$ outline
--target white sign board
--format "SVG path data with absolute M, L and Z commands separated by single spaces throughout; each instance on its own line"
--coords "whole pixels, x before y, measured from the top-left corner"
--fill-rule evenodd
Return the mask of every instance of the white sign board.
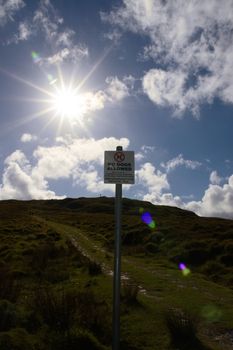
M 105 151 L 104 162 L 104 183 L 123 184 L 134 184 L 135 180 L 134 179 L 134 151 Z

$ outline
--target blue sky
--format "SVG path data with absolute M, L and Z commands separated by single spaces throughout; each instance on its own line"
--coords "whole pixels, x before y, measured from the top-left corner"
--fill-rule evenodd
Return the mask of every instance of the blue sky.
M 224 0 L 224 4 L 216 0 L 193 1 L 125 0 L 52 1 L 0 0 L 0 107 L 0 199 L 43 199 L 87 196 L 114 195 L 114 185 L 103 184 L 103 159 L 105 150 L 114 150 L 117 145 L 122 145 L 124 149 L 136 151 L 136 185 L 123 187 L 125 197 L 148 200 L 156 204 L 176 206 L 194 211 L 199 215 L 233 218 L 233 136 L 233 68 L 233 0 Z

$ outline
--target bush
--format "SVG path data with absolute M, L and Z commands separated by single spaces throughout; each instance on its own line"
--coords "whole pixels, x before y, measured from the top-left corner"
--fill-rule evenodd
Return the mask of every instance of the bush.
M 87 288 L 86 290 L 79 292 L 77 296 L 78 300 L 77 305 L 77 311 L 78 323 L 82 328 L 87 329 L 94 333 L 99 338 L 106 342 L 111 341 L 111 321 L 110 316 L 111 318 L 110 310 L 108 304 L 104 301 L 98 298 L 92 290 Z
M 20 291 L 20 285 L 18 281 L 16 281 L 11 271 L 6 266 L 2 266 L 0 269 L 0 299 L 6 299 L 12 302 L 15 302 L 17 299 L 19 295 Z
M 64 267 L 64 269 L 58 269 L 58 267 L 56 267 L 50 266 L 52 267 L 48 267 L 43 273 L 43 278 L 44 280 L 53 284 L 59 283 L 70 279 L 70 274 L 67 269 L 67 268 Z
M 77 308 L 77 295 L 72 291 L 66 291 L 56 292 L 50 288 L 44 287 L 35 290 L 32 299 L 32 304 L 31 306 L 34 311 L 34 316 L 35 320 L 38 315 L 42 322 L 47 324 L 52 330 L 63 332 L 69 331 L 72 327 L 74 322 Z
M 206 349 L 201 343 L 197 337 L 197 319 L 193 317 L 188 313 L 180 310 L 174 309 L 169 309 L 165 314 L 165 322 L 170 335 L 171 346 L 176 349 L 183 350 L 202 350 Z
M 151 230 L 149 227 L 143 226 L 144 227 L 137 226 L 134 230 L 134 227 L 131 231 L 127 231 L 125 234 L 123 231 L 122 244 L 125 245 L 135 245 L 142 244 L 144 238 L 151 234 Z
M 35 248 L 34 249 L 31 253 L 31 260 L 30 262 L 33 270 L 37 271 L 35 272 L 40 272 L 45 270 L 49 264 L 49 260 L 58 258 L 59 257 L 64 256 L 65 252 L 65 248 L 56 246 L 53 242 L 47 242 L 42 244 Z
M 32 338 L 24 329 L 19 328 L 15 328 L 8 332 L 0 333 L 0 349 L 3 350 L 34 350 L 35 348 L 33 343 Z
M 91 261 L 91 259 L 88 263 L 88 271 L 91 276 L 93 276 L 98 275 L 102 273 L 102 269 L 100 264 L 94 261 Z
M 210 255 L 208 250 L 200 247 L 200 248 L 193 249 L 184 252 L 183 260 L 190 264 L 194 266 L 199 266 L 203 264 L 209 259 Z
M 216 261 L 208 261 L 205 265 L 204 264 L 200 270 L 200 271 L 212 279 L 216 280 L 215 281 L 222 276 L 225 272 L 225 267 L 220 263 Z
M 82 328 L 87 329 L 103 339 L 108 340 L 111 336 L 111 332 L 109 316 L 110 314 L 107 302 L 97 299 L 95 294 L 90 290 L 88 288 L 82 291 L 70 290 L 66 290 L 56 291 L 50 287 L 44 287 L 35 290 L 31 301 L 30 306 L 34 313 L 31 317 L 35 324 L 39 321 L 41 325 L 45 323 L 52 331 L 61 334 L 69 334 L 74 327 L 75 326 L 79 326 Z
M 138 304 L 138 300 L 139 286 L 135 283 L 130 282 L 128 281 L 124 281 L 122 288 L 122 299 L 125 303 L 129 305 Z
M 222 263 L 226 266 L 228 267 L 232 267 L 233 265 L 233 256 L 231 255 L 223 255 L 220 259 L 221 263 Z
M 157 244 L 150 242 L 146 244 L 146 251 L 149 253 L 154 254 L 158 252 L 159 250 L 159 248 Z
M 98 350 L 105 350 L 106 348 L 100 344 L 98 340 L 89 332 L 84 330 L 80 330 L 78 331 L 73 331 L 69 334 L 65 335 L 56 335 L 52 341 L 51 348 L 51 350 L 75 350 L 79 349 Z
M 2 332 L 7 331 L 16 326 L 17 320 L 17 313 L 15 307 L 15 305 L 10 302 L 6 300 L 0 300 L 0 331 Z

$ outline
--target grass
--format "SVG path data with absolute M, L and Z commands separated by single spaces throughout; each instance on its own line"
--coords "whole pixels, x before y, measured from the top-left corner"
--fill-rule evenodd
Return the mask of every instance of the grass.
M 94 349 L 111 349 L 112 284 L 114 224 L 113 198 L 98 198 L 90 199 L 82 198 L 76 200 L 68 199 L 61 201 L 31 201 L 27 202 L 7 201 L 0 202 L 0 312 L 6 322 L 1 324 L 0 335 L 1 349 L 33 349 L 38 350 L 83 348 Z M 233 222 L 229 220 L 199 218 L 194 214 L 174 208 L 154 206 L 149 203 L 124 199 L 123 207 L 122 240 L 123 244 L 122 265 L 121 343 L 121 349 L 144 350 L 155 349 L 164 350 L 177 347 L 201 349 L 226 350 L 231 348 L 229 337 L 230 331 L 233 327 L 233 299 L 232 290 L 233 272 L 231 263 Z M 152 230 L 141 221 L 139 211 L 140 206 L 150 212 L 156 222 L 156 229 Z M 183 276 L 177 265 L 180 261 L 185 262 L 192 272 L 187 276 Z M 184 340 L 192 338 L 192 344 Z M 180 310 L 173 314 L 171 310 Z M 20 339 L 17 345 L 16 336 Z

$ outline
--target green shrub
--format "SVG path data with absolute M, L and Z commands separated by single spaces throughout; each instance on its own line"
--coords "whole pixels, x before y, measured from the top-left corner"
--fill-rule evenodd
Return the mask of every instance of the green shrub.
M 94 261 L 90 260 L 89 259 L 88 266 L 88 271 L 91 276 L 93 276 L 98 275 L 102 273 L 102 268 L 100 264 Z
M 77 296 L 77 311 L 78 323 L 82 328 L 87 329 L 94 333 L 99 338 L 106 342 L 110 341 L 111 337 L 111 316 L 110 309 L 106 301 L 101 299 L 94 293 L 92 289 L 87 288 L 84 290 L 79 292 Z
M 187 262 L 187 263 L 192 265 L 194 266 L 198 266 L 204 264 L 209 258 L 209 253 L 208 249 L 204 247 L 199 247 L 201 248 L 194 248 L 188 251 L 185 251 L 183 254 L 183 259 L 181 259 Z
M 138 298 L 139 288 L 138 284 L 130 282 L 131 281 L 125 280 L 122 286 L 122 290 L 121 295 L 122 293 L 122 301 L 129 305 L 138 304 Z
M 8 332 L 6 332 L 0 333 L 0 349 L 3 350 L 33 350 L 35 349 L 32 337 L 23 329 L 19 328 L 15 328 Z
M 77 307 L 77 295 L 72 291 L 67 291 L 63 290 L 59 292 L 55 292 L 52 288 L 46 287 L 35 289 L 32 298 L 30 307 L 34 310 L 34 316 L 35 320 L 39 316 L 41 322 L 46 324 L 53 330 L 64 332 L 68 331 L 72 328 L 75 318 Z
M 228 240 L 228 241 L 225 242 L 225 252 L 228 254 L 233 256 L 233 242 Z
M 81 329 L 77 331 L 73 331 L 69 334 L 61 335 L 63 334 L 57 335 L 56 333 L 56 336 L 52 339 L 51 350 L 76 350 L 80 349 L 97 350 L 106 350 L 106 348 L 102 345 L 99 342 L 94 336 L 93 334 L 85 330 Z
M 41 325 L 46 324 L 51 330 L 61 334 L 62 333 L 70 333 L 71 329 L 76 325 L 78 325 L 82 328 L 89 330 L 103 339 L 108 339 L 111 335 L 111 330 L 109 316 L 110 315 L 109 308 L 106 302 L 98 299 L 91 289 L 86 288 L 84 291 L 78 291 L 75 289 L 56 291 L 50 287 L 35 288 L 31 301 L 29 303 L 29 307 L 34 311 L 30 318 L 33 319 L 35 324 L 39 321 Z
M 201 343 L 197 337 L 197 319 L 188 313 L 181 310 L 175 309 L 169 309 L 165 314 L 165 323 L 169 332 L 171 344 L 171 347 L 176 349 L 183 350 L 204 350 L 205 348 Z
M 67 268 L 60 269 L 56 266 L 50 266 L 44 271 L 42 275 L 43 279 L 44 280 L 48 282 L 53 284 L 62 282 L 70 279 L 70 274 L 67 269 Z
M 220 263 L 216 261 L 208 261 L 205 265 L 204 264 L 200 270 L 203 273 L 211 277 L 212 276 L 219 276 L 223 273 L 225 269 L 223 265 Z
M 61 239 L 60 235 L 55 230 L 51 229 L 50 228 L 47 232 L 47 236 L 51 239 L 54 239 L 52 240 L 57 241 Z
M 6 300 L 0 300 L 0 331 L 2 332 L 7 331 L 16 326 L 17 320 L 17 312 L 14 304 Z
M 146 244 L 146 248 L 145 246 L 147 252 L 153 254 L 157 253 L 159 252 L 159 248 L 157 244 L 150 242 Z
M 57 246 L 52 242 L 46 242 L 33 249 L 32 253 L 31 251 L 30 261 L 32 269 L 36 271 L 36 272 L 45 270 L 49 264 L 49 261 L 56 258 L 63 257 L 65 254 L 65 248 L 61 246 L 61 247 Z
M 146 251 L 144 246 L 142 244 L 138 244 L 140 245 L 128 246 L 123 247 L 123 251 L 125 255 L 134 256 L 138 255 L 142 255 L 144 256 Z
M 9 270 L 9 268 L 4 265 L 0 268 L 0 299 L 6 299 L 10 301 L 15 302 L 17 299 L 19 295 L 21 288 L 20 283 L 16 280 L 16 276 Z
M 232 255 L 228 254 L 230 255 L 225 255 L 221 256 L 220 260 L 222 264 L 223 263 L 225 266 L 229 267 L 232 267 L 233 265 L 233 255 Z

